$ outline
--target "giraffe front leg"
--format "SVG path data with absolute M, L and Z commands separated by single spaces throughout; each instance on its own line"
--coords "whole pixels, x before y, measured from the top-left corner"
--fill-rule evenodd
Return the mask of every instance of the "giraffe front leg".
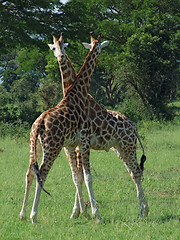
M 76 189 L 75 202 L 74 206 L 73 211 L 70 218 L 77 218 L 79 215 L 81 213 L 88 218 L 89 218 L 84 203 L 82 192 L 83 176 L 82 172 L 82 168 L 81 164 L 77 161 L 76 157 L 76 152 L 74 148 L 72 147 L 71 149 L 69 146 L 68 150 L 66 147 L 65 150 L 66 155 L 68 158 L 69 164 L 72 172 L 72 176 Z
M 92 215 L 94 219 L 96 219 L 100 221 L 102 219 L 99 213 L 98 208 L 97 208 L 94 194 L 92 186 L 92 179 L 90 171 L 91 170 L 87 171 L 87 169 L 84 169 L 84 176 L 86 187 L 87 187 L 88 193 L 90 200 L 91 207 L 92 211 Z
M 80 214 L 80 208 L 78 195 L 78 191 L 76 191 L 75 196 L 75 201 L 72 213 L 70 217 L 70 219 L 74 218 L 78 218 Z
M 85 206 L 82 193 L 82 184 L 79 178 L 78 179 L 78 175 L 74 169 L 72 169 L 72 175 L 73 179 L 76 189 L 75 204 L 73 210 L 73 214 L 72 212 L 71 218 L 76 217 L 78 217 L 80 213 L 88 219 L 90 219 L 89 214 L 87 212 L 87 208 L 86 210 Z
M 80 207 L 79 202 L 78 191 L 76 190 L 75 196 L 75 200 L 73 209 L 72 213 L 70 217 L 70 219 L 74 218 L 78 218 L 80 213 Z M 65 147 L 64 146 L 64 151 L 69 162 L 69 163 L 73 160 L 71 159 L 70 161 L 71 155 L 71 154 L 75 154 L 74 153 L 70 153 L 70 151 Z M 76 159 L 78 163 L 78 155 L 76 150 Z M 76 166 L 78 165 L 76 162 Z
M 83 175 L 82 162 L 81 157 L 81 153 L 79 147 L 77 146 L 75 151 L 76 157 L 76 164 L 78 171 L 78 175 L 80 180 L 79 184 L 80 183 L 82 189 L 83 182 L 84 180 Z M 70 218 L 75 218 L 79 217 L 80 211 L 80 206 L 79 202 L 78 191 L 76 191 L 75 197 L 75 201 L 72 214 Z
M 97 208 L 94 194 L 92 184 L 92 176 L 91 176 L 89 160 L 90 149 L 86 148 L 83 152 L 83 148 L 81 152 L 82 154 L 82 161 L 84 176 L 84 178 L 88 193 L 90 201 L 92 212 L 93 219 L 94 218 L 100 220 L 101 220 L 101 217 L 99 213 L 98 208 Z

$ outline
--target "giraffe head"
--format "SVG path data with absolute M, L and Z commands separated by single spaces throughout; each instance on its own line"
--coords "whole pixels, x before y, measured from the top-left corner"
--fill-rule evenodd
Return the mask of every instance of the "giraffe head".
M 59 39 L 60 40 L 58 40 L 53 33 L 52 37 L 53 35 L 53 44 L 48 44 L 48 46 L 49 46 L 52 51 L 53 49 L 54 55 L 57 59 L 59 62 L 64 61 L 66 57 L 65 53 L 65 49 L 68 45 L 68 43 L 64 43 L 63 37 L 63 33 L 61 33 L 61 35 Z
M 92 49 L 96 46 L 98 50 L 99 55 L 101 53 L 101 49 L 105 47 L 109 44 L 109 41 L 103 41 L 105 42 L 101 43 L 101 33 L 99 33 L 98 38 L 96 41 L 93 36 L 93 32 L 90 32 L 91 41 L 90 45 L 89 43 L 84 43 L 84 42 L 82 43 L 86 49 L 90 49 L 88 50 L 92 51 Z

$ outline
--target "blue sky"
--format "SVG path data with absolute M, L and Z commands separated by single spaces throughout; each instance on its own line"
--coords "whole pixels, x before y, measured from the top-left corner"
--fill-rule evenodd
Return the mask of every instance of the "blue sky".
M 62 3 L 65 3 L 69 0 L 61 0 Z

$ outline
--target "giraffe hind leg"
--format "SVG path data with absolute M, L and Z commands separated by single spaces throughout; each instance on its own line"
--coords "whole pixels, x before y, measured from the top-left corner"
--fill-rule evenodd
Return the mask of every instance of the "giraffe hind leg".
M 26 215 L 27 203 L 30 190 L 30 188 L 32 184 L 33 178 L 34 180 L 34 175 L 32 167 L 32 165 L 30 165 L 28 170 L 26 174 L 26 183 L 25 192 L 23 204 L 20 214 L 20 219 L 22 220 L 26 220 Z
M 20 219 L 22 220 L 26 220 L 26 213 L 28 197 L 29 197 L 30 188 L 32 184 L 34 177 L 34 172 L 32 166 L 35 160 L 34 159 L 34 153 L 32 150 L 30 153 L 30 162 L 28 170 L 26 174 L 26 183 L 24 199 L 22 208 L 20 214 Z M 39 139 L 37 140 L 36 149 L 36 160 L 38 161 L 40 158 L 42 151 L 41 145 Z
M 46 179 L 47 175 L 50 169 L 48 169 L 48 171 L 43 171 L 45 170 L 41 169 L 46 167 L 46 164 L 42 163 L 40 169 L 39 174 L 40 172 L 41 180 L 39 184 L 39 181 L 36 181 L 36 188 L 34 200 L 30 216 L 30 218 L 32 222 L 32 223 L 36 223 L 37 221 L 37 216 L 38 208 L 41 192 L 42 189 Z M 42 177 L 43 175 L 43 179 Z
M 142 156 L 141 161 L 141 167 L 138 163 L 136 157 L 136 153 L 133 149 L 133 153 L 135 154 L 128 154 L 123 153 L 121 154 L 120 150 L 116 148 L 111 149 L 113 150 L 120 159 L 122 159 L 122 160 L 130 175 L 136 186 L 138 200 L 139 202 L 139 208 L 138 217 L 145 217 L 148 215 L 149 209 L 147 201 L 144 196 L 144 192 L 143 191 L 141 182 L 143 166 L 145 160 L 144 155 Z M 133 156 L 135 157 L 132 157 Z
M 38 177 L 40 178 L 40 182 L 38 181 L 36 181 L 36 188 L 34 200 L 30 216 L 32 223 L 36 223 L 37 219 L 38 208 L 41 192 L 42 189 L 44 189 L 43 186 L 46 180 L 48 174 L 53 164 L 61 149 L 60 147 L 58 150 L 58 151 L 52 152 L 52 154 L 51 156 L 47 154 L 44 153 L 43 159 L 40 167 L 39 170 L 36 169 L 39 175 Z M 47 193 L 46 190 L 45 192 Z
M 42 184 L 39 170 L 38 164 L 39 163 L 35 162 L 32 167 L 33 167 L 34 172 L 38 183 L 43 191 L 50 196 L 51 196 L 51 194 L 45 190 Z

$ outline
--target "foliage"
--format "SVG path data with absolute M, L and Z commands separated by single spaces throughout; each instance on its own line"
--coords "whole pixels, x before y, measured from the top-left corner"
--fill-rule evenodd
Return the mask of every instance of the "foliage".
M 134 88 L 140 96 L 145 106 L 153 113 L 157 116 L 162 115 L 167 116 L 167 110 L 166 106 L 169 101 L 173 99 L 173 94 L 176 90 L 176 88 L 178 81 L 178 77 L 175 71 L 177 68 L 177 64 L 176 60 L 177 58 L 176 51 L 172 50 L 171 47 L 170 39 L 164 39 L 168 37 L 165 29 L 161 30 L 162 26 L 156 26 L 156 24 L 152 24 L 146 25 L 144 29 L 132 35 L 128 40 L 126 44 L 126 49 L 123 58 L 123 66 L 126 73 L 126 81 L 130 83 Z M 159 33 L 155 34 L 155 29 Z M 144 86 L 146 86 L 146 90 L 144 90 Z M 169 40 L 169 44 L 167 43 Z
M 159 1 L 149 0 L 142 1 L 110 0 L 99 0 L 93 1 L 77 0 L 69 1 L 64 5 L 59 1 L 16 1 L 0 1 L 0 17 L 2 24 L 0 42 L 1 46 L 0 69 L 0 121 L 11 122 L 19 119 L 32 123 L 41 112 L 56 105 L 62 98 L 62 88 L 59 69 L 57 61 L 46 44 L 52 42 L 51 33 L 55 32 L 57 37 L 61 31 L 65 32 L 64 36 L 69 45 L 66 51 L 78 73 L 88 52 L 80 42 L 89 42 L 89 32 L 94 30 L 95 38 L 100 30 L 106 40 L 110 40 L 110 44 L 101 54 L 100 60 L 93 75 L 90 93 L 98 102 L 109 108 L 120 111 L 137 121 L 147 117 L 151 119 L 170 119 L 174 116 L 167 104 L 179 96 L 180 92 L 178 59 L 180 55 L 178 20 L 179 14 L 177 10 L 178 0 L 169 1 L 163 0 Z
M 25 1 L 21 0 L 19 1 L 15 0 L 7 1 L 4 0 L 0 2 L 0 10 L 1 30 L 0 43 L 2 47 L 0 48 L 3 53 L 7 53 L 11 49 L 15 48 L 19 44 L 24 47 L 34 44 L 44 47 L 43 41 L 46 37 L 52 33 L 53 29 L 58 27 L 62 29 L 61 20 L 62 12 L 61 10 L 62 4 L 58 1 L 58 6 L 53 3 L 56 1 L 50 0 L 38 0 L 40 1 L 33 0 Z
M 29 137 L 30 127 L 29 123 L 24 121 L 18 120 L 19 121 L 15 121 L 12 123 L 7 123 L 9 122 L 3 123 L 1 121 L 0 126 L 0 138 L 3 139 L 8 138 L 8 137 L 12 139 L 17 139 L 15 140 L 23 139 L 26 141 L 24 142 L 29 142 Z
M 105 20 L 106 29 L 101 22 L 101 26 L 102 28 L 107 30 L 106 36 L 117 44 L 121 43 L 120 54 L 114 56 L 114 61 L 110 62 L 116 66 L 111 67 L 112 74 L 109 76 L 114 87 L 117 87 L 117 94 L 119 92 L 124 84 L 129 87 L 133 87 L 150 114 L 160 118 L 168 117 L 169 113 L 167 107 L 167 103 L 175 96 L 178 84 L 179 74 L 177 72 L 178 66 L 177 59 L 179 59 L 179 41 L 177 36 L 178 32 L 177 28 L 178 16 L 174 12 L 175 5 L 169 9 L 164 4 L 162 9 L 162 5 L 158 3 L 156 4 L 152 1 L 142 1 L 144 2 L 134 1 L 132 3 L 129 7 L 127 2 L 121 1 L 109 3 L 109 1 L 105 1 L 108 5 L 109 12 L 105 9 L 106 18 L 113 19 L 113 25 Z M 117 86 L 116 76 L 120 75 Z M 116 94 L 113 99 L 116 100 Z M 124 10 L 122 15 L 121 9 Z M 110 91 L 111 95 L 114 91 Z M 124 9 L 123 6 L 128 8 Z

